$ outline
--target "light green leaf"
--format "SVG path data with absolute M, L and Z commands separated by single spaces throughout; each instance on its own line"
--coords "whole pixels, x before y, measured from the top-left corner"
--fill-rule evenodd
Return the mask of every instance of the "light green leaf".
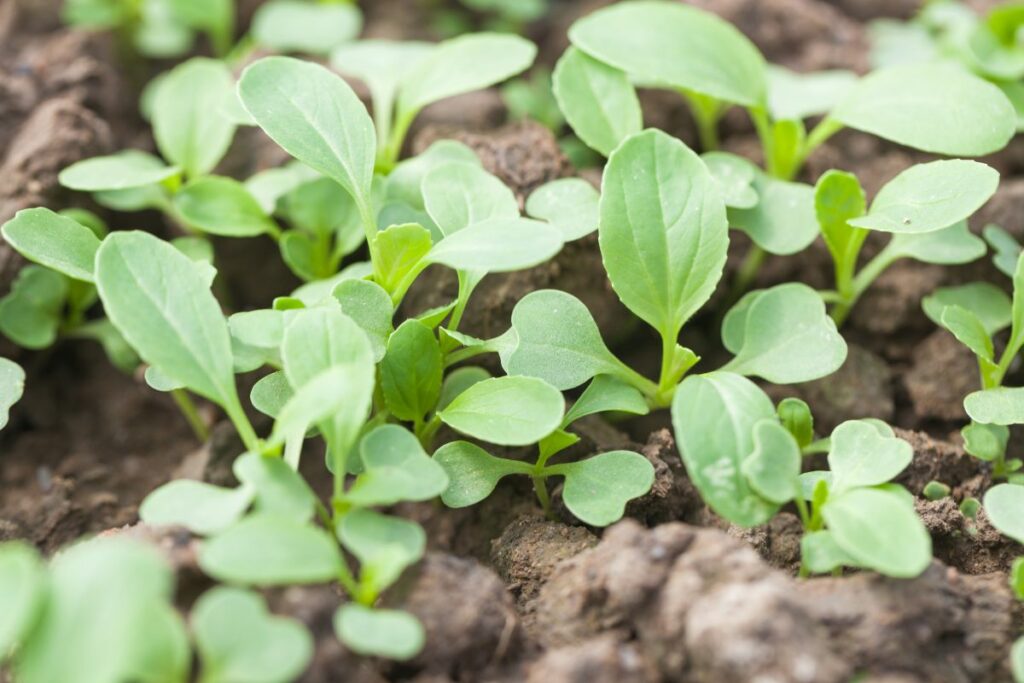
M 452 163 L 436 167 L 423 177 L 421 187 L 425 209 L 442 233 L 447 236 L 491 218 L 515 218 L 519 216 L 518 204 L 514 194 L 501 180 L 482 169 L 478 164 Z
M 425 325 L 415 320 L 406 320 L 389 338 L 386 353 L 380 367 L 380 382 L 388 407 L 392 414 L 400 420 L 419 421 L 435 406 L 440 395 L 444 362 L 440 346 L 432 331 Z
M 378 258 L 374 265 L 374 278 L 387 292 L 395 292 L 404 279 L 422 269 L 422 261 L 433 245 L 430 232 L 418 224 L 411 224 L 394 225 L 376 234 L 374 238 Z
M 985 164 L 961 159 L 936 161 L 912 166 L 902 172 L 881 188 L 866 215 L 848 222 L 855 227 L 894 233 L 925 233 L 948 227 L 969 217 L 993 195 L 999 183 L 999 173 Z
M 293 226 L 315 235 L 338 235 L 340 239 L 347 239 L 351 242 L 364 239 L 364 235 L 357 206 L 349 193 L 330 178 L 319 177 L 302 183 L 288 191 L 281 199 L 282 211 Z
M 341 78 L 320 65 L 287 57 L 267 57 L 252 64 L 243 72 L 239 85 L 239 93 L 244 105 L 265 132 L 287 152 L 308 166 L 335 180 L 364 206 L 369 205 L 376 146 L 373 125 L 365 107 L 352 90 Z
M 390 505 L 398 502 L 428 500 L 441 494 L 448 487 L 448 479 L 444 470 L 427 455 L 419 441 L 407 430 L 396 425 L 381 425 L 362 438 L 359 451 L 364 469 L 346 495 L 346 500 L 358 506 Z
M 344 516 L 338 531 L 338 535 L 345 548 L 357 558 L 360 564 L 360 579 L 375 595 L 395 582 L 404 570 L 422 557 L 426 543 L 426 535 L 419 525 L 411 521 L 363 509 L 357 509 Z
M 941 321 L 942 326 L 948 330 L 977 356 L 987 362 L 992 364 L 994 353 L 993 342 L 982 321 L 970 310 L 957 305 L 946 306 L 942 312 Z
M 8 422 L 10 409 L 23 395 L 25 379 L 25 373 L 19 365 L 8 359 L 0 357 L 0 429 L 4 428 Z
M 898 233 L 893 236 L 887 248 L 895 256 L 915 259 L 923 262 L 944 265 L 954 265 L 966 263 L 976 260 L 985 254 L 986 250 L 985 242 L 969 231 L 967 221 L 963 220 L 946 228 L 926 233 Z
M 757 192 L 752 185 L 759 172 L 756 166 L 746 159 L 733 154 L 722 152 L 709 152 L 700 156 L 717 184 L 726 206 L 731 209 L 753 209 L 760 200 Z
M 371 281 L 358 279 L 347 279 L 338 284 L 333 291 L 333 296 L 341 303 L 342 311 L 361 327 L 366 334 L 373 351 L 374 362 L 378 362 L 384 357 L 386 342 L 392 331 L 393 308 L 390 296 L 381 286 Z
M 579 239 L 595 231 L 599 221 L 599 192 L 588 182 L 580 178 L 563 178 L 546 183 L 532 192 L 526 201 L 526 211 L 531 217 L 547 221 L 561 231 L 563 239 L 567 242 Z
M 468 388 L 453 400 L 439 415 L 442 421 L 461 433 L 498 445 L 521 446 L 535 443 L 559 427 L 564 413 L 564 400 L 560 391 L 542 380 L 531 377 L 501 377 L 481 381 Z
M 637 415 L 646 415 L 650 410 L 644 397 L 636 388 L 613 376 L 601 374 L 595 377 L 569 410 L 563 419 L 562 426 L 566 426 L 585 416 L 605 412 L 624 412 Z
M 437 450 L 433 457 L 445 470 L 449 478 L 449 485 L 442 495 L 442 500 L 448 507 L 459 508 L 471 506 L 483 500 L 489 496 L 503 477 L 512 474 L 531 474 L 533 470 L 532 466 L 525 462 L 495 457 L 474 444 L 464 441 L 454 441 L 446 444 Z
M 46 348 L 55 342 L 61 322 L 68 291 L 68 281 L 62 275 L 41 266 L 29 265 L 21 269 L 11 286 L 11 291 L 0 300 L 0 331 L 19 346 L 31 349 Z
M 741 470 L 752 488 L 765 499 L 780 505 L 788 502 L 801 495 L 799 478 L 802 462 L 800 448 L 795 439 L 776 419 L 766 419 L 755 423 L 753 430 L 754 451 L 742 461 Z
M 2 227 L 2 234 L 8 244 L 28 259 L 57 271 L 71 278 L 90 283 L 94 281 L 93 275 L 95 255 L 100 243 L 93 231 L 73 220 L 59 215 L 45 208 L 34 208 L 20 211 Z
M 442 264 L 457 270 L 492 272 L 503 272 L 519 270 L 535 266 L 548 261 L 560 251 L 563 241 L 560 231 L 546 223 L 518 217 L 499 217 L 485 220 L 448 236 L 435 245 L 426 257 L 432 263 Z
M 768 108 L 773 120 L 794 120 L 799 121 L 814 116 L 827 114 L 839 103 L 857 82 L 857 76 L 853 72 L 840 70 L 800 73 L 775 65 L 769 65 L 767 70 L 768 84 Z
M 422 624 L 412 615 L 404 611 L 373 608 L 354 603 L 348 603 L 339 608 L 334 617 L 334 629 L 340 640 L 355 653 L 368 656 L 378 656 L 400 661 L 412 658 L 422 649 L 426 638 Z
M 922 307 L 926 315 L 936 324 L 942 325 L 942 311 L 949 306 L 960 306 L 969 310 L 980 320 L 986 332 L 991 335 L 1009 326 L 1011 322 L 1011 300 L 1002 289 L 986 282 L 975 282 L 957 286 L 939 288 L 922 300 Z
M 45 569 L 36 550 L 25 542 L 19 541 L 12 541 L 0 545 L 0 662 L 4 661 L 37 619 L 45 598 L 46 588 Z
M 295 394 L 283 371 L 277 371 L 265 376 L 255 383 L 251 391 L 250 400 L 256 410 L 275 419 L 291 397 Z
M 200 569 L 217 580 L 245 585 L 268 586 L 327 582 L 336 579 L 341 568 L 341 556 L 337 544 L 326 531 L 308 524 L 284 517 L 254 513 L 227 530 L 208 540 L 201 547 L 198 560 Z
M 236 460 L 233 466 L 235 476 L 255 492 L 255 507 L 258 512 L 291 518 L 301 522 L 307 522 L 312 518 L 317 501 L 315 495 L 301 475 L 280 458 L 250 452 L 243 455 Z
M 647 493 L 654 481 L 654 469 L 650 462 L 640 454 L 629 451 L 613 451 L 594 456 L 585 460 L 550 467 L 549 471 L 564 475 L 565 481 L 562 496 L 566 507 L 579 519 L 590 525 L 603 527 L 621 519 L 628 502 Z
M 626 73 L 595 59 L 575 47 L 570 47 L 559 60 L 552 75 L 554 95 L 563 114 L 577 136 L 588 146 L 607 157 L 626 138 L 642 130 L 643 124 L 639 99 Z
M 672 406 L 672 419 L 677 443 L 689 476 L 709 506 L 717 513 L 732 522 L 744 526 L 755 526 L 771 518 L 779 507 L 758 496 L 741 472 L 742 462 L 754 449 L 753 428 L 760 420 L 774 418 L 775 409 L 767 395 L 749 380 L 739 375 L 725 372 L 714 372 L 703 375 L 690 375 L 677 387 Z
M 837 370 L 846 359 L 847 347 L 831 318 L 827 315 L 824 302 L 814 290 L 800 283 L 789 283 L 749 294 L 730 310 L 723 325 L 723 343 L 737 356 L 722 368 L 740 374 L 755 375 L 779 384 L 802 382 L 826 376 Z
M 649 130 L 629 138 L 612 154 L 604 172 L 600 210 L 599 240 L 605 266 L 613 288 L 626 306 L 667 338 L 674 339 L 684 322 L 707 301 L 720 278 L 728 246 L 728 230 L 724 206 L 715 182 L 700 158 L 681 142 L 659 131 Z
M 805 249 L 816 237 L 819 229 L 815 214 L 814 188 L 802 183 L 785 181 L 774 178 L 756 170 L 752 188 L 759 198 L 757 204 L 748 209 L 730 208 L 728 213 L 730 225 L 746 233 L 756 244 L 770 253 L 781 255 L 793 254 Z
M 897 578 L 914 578 L 925 570 L 931 561 L 932 553 L 931 538 L 912 505 L 900 493 L 874 488 L 859 488 L 846 491 L 841 495 L 831 495 L 821 511 L 827 526 L 837 545 L 860 565 Z
M 1010 656 L 1011 662 L 1011 667 L 1015 683 L 1024 683 L 1024 637 L 1020 637 L 1012 644 Z
M 297 52 L 312 54 L 328 54 L 336 47 L 357 38 L 362 26 L 362 16 L 356 5 L 342 4 L 309 3 L 298 0 L 274 0 L 259 7 L 253 17 L 251 33 L 257 43 L 278 53 Z
M 215 587 L 202 595 L 193 607 L 191 617 L 193 630 L 202 665 L 201 679 L 206 683 L 280 683 L 296 679 L 305 669 L 312 658 L 314 649 L 313 639 L 305 627 L 295 620 L 270 615 L 261 596 L 251 591 L 227 587 Z
M 486 369 L 475 366 L 466 366 L 457 368 L 446 374 L 443 382 L 440 396 L 436 408 L 437 412 L 443 409 L 456 397 L 471 386 L 492 376 Z
M 319 173 L 298 161 L 292 161 L 281 166 L 263 170 L 249 177 L 244 183 L 247 190 L 259 203 L 264 212 L 269 215 L 275 212 L 280 200 L 290 192 L 304 183 L 315 180 L 321 177 Z
M 859 420 L 851 420 L 842 423 L 832 433 L 828 460 L 832 477 L 831 490 L 836 494 L 852 488 L 875 486 L 889 482 L 909 465 L 913 457 L 913 449 L 909 443 L 897 437 L 882 435 L 875 426 Z
M 418 211 L 426 211 L 422 189 L 423 179 L 436 168 L 453 163 L 459 163 L 480 165 L 480 161 L 474 151 L 464 144 L 453 140 L 440 140 L 433 143 L 423 153 L 400 162 L 386 179 L 385 192 L 388 200 L 407 205 Z
M 194 58 L 174 68 L 162 81 L 155 97 L 152 126 L 155 139 L 164 158 L 182 168 L 188 178 L 195 178 L 210 172 L 227 152 L 235 132 L 235 125 L 221 113 L 226 100 L 234 95 L 234 80 L 226 64 L 220 61 L 204 58 Z
M 993 526 L 1003 534 L 1020 543 L 1024 543 L 1024 485 L 1002 483 L 991 487 L 984 496 L 984 507 L 987 515 Z
M 184 220 L 205 233 L 229 237 L 250 237 L 265 233 L 275 234 L 279 232 L 276 224 L 264 212 L 257 201 L 242 184 L 232 179 L 220 176 L 206 176 L 190 182 L 175 195 L 174 204 Z
M 983 229 L 983 236 L 995 253 L 992 260 L 997 269 L 1009 277 L 1013 277 L 1022 249 L 1016 239 L 1005 230 L 996 225 L 990 224 Z
M 1010 102 L 998 88 L 969 73 L 958 65 L 934 63 L 895 66 L 879 70 L 860 80 L 830 115 L 832 119 L 852 128 L 877 135 L 888 140 L 924 151 L 952 156 L 982 156 L 1002 149 L 1016 132 L 1016 115 Z
M 1024 424 L 1024 387 L 999 387 L 972 392 L 964 400 L 964 407 L 969 416 L 977 422 L 985 424 L 1003 425 Z
M 158 526 L 181 526 L 198 535 L 205 536 L 216 534 L 228 528 L 236 522 L 250 506 L 254 496 L 252 489 L 244 486 L 232 489 L 208 484 L 204 482 L 182 479 L 172 481 L 156 489 L 145 498 L 139 510 L 140 519 L 147 524 Z
M 241 411 L 235 386 L 230 339 L 227 324 L 208 283 L 193 261 L 169 244 L 147 233 L 132 231 L 112 234 L 105 239 L 97 253 L 96 262 L 96 283 L 108 317 L 142 358 L 165 375 L 230 411 Z
M 984 424 L 973 422 L 960 429 L 964 444 L 964 450 L 971 455 L 986 461 L 992 461 L 1004 456 L 1009 438 L 1009 430 L 1007 426 L 1001 425 Z
M 578 21 L 570 28 L 569 37 L 575 46 L 597 59 L 644 80 L 689 90 L 727 102 L 748 106 L 762 105 L 765 100 L 765 63 L 757 48 L 736 28 L 713 14 L 682 4 L 646 0 L 614 5 L 591 14 Z
M 180 174 L 180 168 L 165 165 L 161 160 L 150 154 L 136 150 L 126 150 L 112 155 L 89 158 L 75 163 L 62 170 L 58 177 L 60 184 L 70 189 L 89 192 L 126 190 L 154 185 Z
M 846 566 L 857 567 L 857 562 L 840 547 L 831 533 L 825 530 L 806 533 L 801 540 L 801 557 L 803 565 L 812 573 L 823 573 L 830 572 L 836 568 Z

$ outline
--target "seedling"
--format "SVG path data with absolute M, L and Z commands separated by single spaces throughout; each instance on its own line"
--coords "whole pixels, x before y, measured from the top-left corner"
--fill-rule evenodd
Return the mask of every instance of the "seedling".
M 868 209 L 863 191 L 856 177 L 843 171 L 829 171 L 819 179 L 814 194 L 817 223 L 833 260 L 836 286 L 834 290 L 822 292 L 823 299 L 833 304 L 831 315 L 838 325 L 842 325 L 855 304 L 870 286 L 887 268 L 900 259 L 909 258 L 928 263 L 947 265 L 967 263 L 981 257 L 986 250 L 984 241 L 967 230 L 967 219 L 995 193 L 1000 177 L 995 170 L 978 162 L 963 160 L 944 160 L 912 166 L 895 177 L 880 190 Z M 861 249 L 871 230 L 893 235 L 884 248 L 858 271 L 858 262 Z
M 785 504 L 793 502 L 803 525 L 801 574 L 835 571 L 844 566 L 868 568 L 891 576 L 907 578 L 919 575 L 931 561 L 931 538 L 914 509 L 912 494 L 890 481 L 912 461 L 912 446 L 895 436 L 891 428 L 877 420 L 854 420 L 841 423 L 827 440 L 813 441 L 808 434 L 809 410 L 802 420 L 780 419 L 768 396 L 751 381 L 735 373 L 719 371 L 687 378 L 680 386 L 672 407 L 673 424 L 682 457 L 693 482 L 711 508 L 728 521 L 746 527 L 765 523 Z M 827 451 L 829 471 L 802 472 L 802 454 Z M 784 417 L 793 407 L 780 407 Z

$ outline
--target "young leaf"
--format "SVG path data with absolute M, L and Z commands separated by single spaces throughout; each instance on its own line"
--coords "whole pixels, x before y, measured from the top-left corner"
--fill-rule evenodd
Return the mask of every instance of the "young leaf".
M 152 126 L 155 139 L 163 157 L 184 170 L 186 176 L 191 179 L 210 173 L 227 151 L 235 132 L 235 124 L 220 113 L 227 98 L 234 97 L 234 80 L 227 66 L 220 61 L 203 58 L 194 58 L 173 69 L 162 81 L 155 97 Z
M 439 415 L 442 421 L 461 433 L 498 445 L 521 446 L 535 443 L 560 426 L 564 411 L 564 400 L 559 390 L 542 380 L 530 377 L 500 377 L 478 382 L 457 396 Z
M 347 279 L 338 284 L 333 291 L 334 298 L 341 304 L 342 312 L 359 325 L 366 334 L 372 348 L 375 362 L 379 362 L 384 356 L 386 343 L 392 331 L 392 319 L 394 311 L 390 296 L 380 285 L 367 280 Z
M 334 617 L 334 628 L 339 639 L 349 648 L 358 654 L 369 656 L 378 656 L 400 661 L 412 658 L 423 648 L 425 634 L 422 624 L 412 615 L 404 611 L 373 608 L 354 603 L 348 603 L 339 608 Z
M 830 490 L 837 494 L 851 488 L 875 486 L 888 482 L 905 469 L 913 459 L 913 449 L 909 443 L 897 437 L 883 435 L 872 425 L 859 420 L 850 420 L 839 425 L 832 433 L 828 460 L 833 479 Z
M 963 220 L 948 227 L 926 233 L 895 233 L 886 249 L 896 258 L 911 258 L 923 262 L 944 265 L 953 265 L 966 263 L 976 260 L 986 253 L 985 241 L 970 232 L 967 220 Z
M 587 145 L 606 157 L 626 138 L 642 130 L 643 124 L 639 99 L 626 73 L 593 58 L 575 47 L 570 47 L 559 60 L 552 75 L 554 95 L 563 114 L 577 136 Z
M 647 414 L 650 410 L 644 397 L 636 388 L 613 376 L 601 374 L 595 377 L 565 415 L 562 424 L 566 426 L 585 416 L 603 412 L 625 412 L 637 415 Z
M 948 330 L 962 343 L 981 359 L 989 363 L 993 362 L 994 351 L 992 339 L 986 330 L 981 320 L 971 311 L 958 305 L 946 306 L 942 312 L 941 325 Z
M 36 620 L 42 607 L 46 591 L 44 567 L 36 550 L 25 542 L 13 541 L 0 545 L 0 662 L 4 661 Z
M 960 430 L 964 441 L 964 450 L 971 455 L 986 461 L 991 461 L 1004 457 L 1009 437 L 1009 430 L 1007 426 L 1001 425 L 984 424 L 972 422 Z
M 68 281 L 56 272 L 40 266 L 28 265 L 20 271 L 12 284 L 10 293 L 0 300 L 0 331 L 22 348 L 39 349 L 49 347 L 56 339 L 68 293 Z
M 480 161 L 475 152 L 465 144 L 452 140 L 440 140 L 433 143 L 422 153 L 399 163 L 387 178 L 385 184 L 385 193 L 388 200 L 406 205 L 417 211 L 426 212 L 422 188 L 423 179 L 437 167 L 452 164 L 463 164 L 480 165 Z
M 487 498 L 494 490 L 501 478 L 511 474 L 532 474 L 533 467 L 525 462 L 495 457 L 474 444 L 464 441 L 454 441 L 446 444 L 437 450 L 433 457 L 445 470 L 449 478 L 449 485 L 442 494 L 442 501 L 449 507 L 458 508 L 471 506 Z
M 826 530 L 807 533 L 801 538 L 801 562 L 811 573 L 823 573 L 830 572 L 839 567 L 858 567 L 857 561 L 840 547 L 832 534 Z
M 254 683 L 277 683 L 295 679 L 304 671 L 313 655 L 314 647 L 313 640 L 306 628 L 293 619 L 273 616 L 268 611 L 262 597 L 252 591 L 227 587 L 215 587 L 202 595 L 193 607 L 191 616 L 193 631 L 202 665 L 201 679 L 206 683 L 232 683 L 243 681 Z
M 392 414 L 400 420 L 419 421 L 435 406 L 440 394 L 444 363 L 443 354 L 436 338 L 429 328 L 416 320 L 406 320 L 389 338 L 386 353 L 380 367 L 380 382 L 388 407 Z
M 654 469 L 650 462 L 640 454 L 629 451 L 610 451 L 581 461 L 549 467 L 549 471 L 566 476 L 562 496 L 566 507 L 580 520 L 593 526 L 604 527 L 622 518 L 627 502 L 647 493 L 654 481 Z
M 766 99 L 765 63 L 757 48 L 739 31 L 727 22 L 708 12 L 680 4 L 644 0 L 611 6 L 584 17 L 570 27 L 569 36 L 573 45 L 595 58 L 642 80 L 689 90 L 727 102 L 748 106 L 762 105 Z
M 726 206 L 731 209 L 753 209 L 761 200 L 752 185 L 758 174 L 758 169 L 753 163 L 744 158 L 733 154 L 721 152 L 707 152 L 700 156 L 717 184 Z
M 814 440 L 814 422 L 812 413 L 807 403 L 800 399 L 790 397 L 779 402 L 776 412 L 784 428 L 796 439 L 798 446 L 802 449 L 810 445 Z
M 277 371 L 265 376 L 255 383 L 250 394 L 250 400 L 256 410 L 272 418 L 276 418 L 282 409 L 293 396 L 294 392 L 283 371 Z
M 241 183 L 229 178 L 220 176 L 208 176 L 191 181 L 175 195 L 174 204 L 184 220 L 205 233 L 228 237 L 251 237 L 265 233 L 278 234 L 278 227 Z
M 737 356 L 722 368 L 739 374 L 756 375 L 775 383 L 792 383 L 806 381 L 829 375 L 843 365 L 847 352 L 846 344 L 826 312 L 824 303 L 815 291 L 800 283 L 789 283 L 749 294 L 728 312 L 723 325 L 723 344 Z
M 484 272 L 504 272 L 524 269 L 546 262 L 559 252 L 564 242 L 559 231 L 546 223 L 518 217 L 498 217 L 488 219 L 461 230 L 444 238 L 432 248 L 427 256 L 428 262 L 445 265 L 456 270 Z
M 1024 485 L 1002 483 L 991 487 L 984 496 L 984 507 L 987 515 L 992 524 L 1003 534 L 1013 539 L 1019 543 L 1024 543 Z
M 783 181 L 756 170 L 752 188 L 759 198 L 757 204 L 747 209 L 729 209 L 729 224 L 746 233 L 759 246 L 772 254 L 785 255 L 793 254 L 803 250 L 815 239 L 819 229 L 815 214 L 814 189 L 803 183 Z
M 612 154 L 604 172 L 600 210 L 599 240 L 605 266 L 613 288 L 626 306 L 667 338 L 674 339 L 683 324 L 710 296 L 721 275 L 728 245 L 728 229 L 724 207 L 715 182 L 699 157 L 678 140 L 658 131 L 649 130 L 629 138 Z
M 8 422 L 10 409 L 23 395 L 25 379 L 25 373 L 19 365 L 8 359 L 0 357 L 0 429 L 4 428 Z
M 418 224 L 411 224 L 394 225 L 378 233 L 373 237 L 378 257 L 374 265 L 374 278 L 387 292 L 395 292 L 401 283 L 409 276 L 422 268 L 422 260 L 431 249 L 433 243 L 429 231 Z
M 872 202 L 867 215 L 849 220 L 850 225 L 883 232 L 916 234 L 929 232 L 948 227 L 969 217 L 993 195 L 999 183 L 999 173 L 983 163 L 959 159 L 952 159 L 914 165 L 902 172 L 882 187 Z
M 421 527 L 414 522 L 362 509 L 357 509 L 345 515 L 338 529 L 338 535 L 345 548 L 357 558 L 360 564 L 361 583 L 368 584 L 374 594 L 381 592 L 397 580 L 404 570 L 422 557 L 426 543 L 426 535 Z
M 238 521 L 251 504 L 254 496 L 253 490 L 245 486 L 232 489 L 212 485 L 204 482 L 182 479 L 172 481 L 156 489 L 145 498 L 139 510 L 140 519 L 147 524 L 158 526 L 168 525 L 181 526 L 198 535 L 209 536 L 225 530 Z
M 561 231 L 563 239 L 567 242 L 579 239 L 597 230 L 599 218 L 599 193 L 590 183 L 580 178 L 562 178 L 547 183 L 534 190 L 527 199 L 526 212 L 531 217 L 547 221 Z
M 245 585 L 268 586 L 325 582 L 336 579 L 341 567 L 341 556 L 337 545 L 328 533 L 314 526 L 288 518 L 255 513 L 205 542 L 199 552 L 199 565 L 204 572 L 217 580 Z
M 801 495 L 799 478 L 802 461 L 799 445 L 787 429 L 774 419 L 766 419 L 755 424 L 753 431 L 754 451 L 743 460 L 741 469 L 753 489 L 765 499 L 781 505 Z
M 150 154 L 136 150 L 126 150 L 112 155 L 89 158 L 75 163 L 63 169 L 58 176 L 60 184 L 70 189 L 89 192 L 126 190 L 154 185 L 180 174 L 180 168 L 165 165 L 161 160 Z
M 86 282 L 93 282 L 94 258 L 100 243 L 93 231 L 70 219 L 43 208 L 34 208 L 20 211 L 2 227 L 3 237 L 12 247 L 28 259 L 57 271 L 71 278 Z
M 981 156 L 1003 149 L 1015 132 L 1016 117 L 1012 106 L 1004 94 L 995 86 L 969 73 L 960 66 L 938 63 L 895 66 L 879 70 L 860 80 L 829 116 L 833 119 L 852 128 L 877 135 L 888 140 L 924 151 L 952 156 Z
M 449 485 L 448 477 L 442 467 L 428 456 L 419 442 L 411 432 L 396 425 L 380 425 L 363 437 L 359 449 L 364 470 L 346 495 L 348 501 L 358 506 L 389 505 L 403 501 L 417 501 L 428 500 L 441 494 Z
M 976 282 L 963 285 L 939 288 L 922 300 L 922 307 L 926 315 L 937 325 L 942 325 L 942 313 L 948 306 L 959 306 L 969 310 L 980 320 L 986 332 L 990 335 L 994 334 L 1009 326 L 1011 322 L 1011 300 L 1002 289 L 986 282 Z
M 313 516 L 317 500 L 315 495 L 300 474 L 280 458 L 250 452 L 243 455 L 236 460 L 233 466 L 234 475 L 255 493 L 255 507 L 258 512 L 290 518 L 302 522 L 308 522 Z
M 831 495 L 822 509 L 822 514 L 829 530 L 838 546 L 860 565 L 897 578 L 914 578 L 925 570 L 931 561 L 932 553 L 931 538 L 911 504 L 900 493 L 876 488 L 856 488 L 837 495 Z
M 857 82 L 857 75 L 849 71 L 836 70 L 807 73 L 799 73 L 774 65 L 769 65 L 767 70 L 768 86 L 768 108 L 773 119 L 777 121 L 789 120 L 800 121 L 813 116 L 824 115 L 831 111 L 844 97 Z
M 108 317 L 142 358 L 161 372 L 191 390 L 219 404 L 227 410 L 241 412 L 235 385 L 230 338 L 226 321 L 206 279 L 194 262 L 169 244 L 147 233 L 132 231 L 112 234 L 104 240 L 96 255 L 96 283 Z
M 1022 250 L 1021 246 L 1012 235 L 1000 227 L 989 224 L 983 230 L 983 236 L 995 253 L 993 257 L 993 264 L 1002 272 L 1009 277 L 1013 277 Z
M 239 93 L 245 107 L 269 136 L 290 154 L 307 165 L 336 181 L 366 207 L 369 203 L 376 145 L 373 125 L 365 107 L 347 84 L 338 76 L 316 64 L 286 57 L 267 57 L 252 64 L 243 72 L 239 85 Z
M 314 235 L 337 235 L 339 239 L 347 239 L 352 242 L 363 239 L 364 235 L 361 225 L 358 209 L 351 195 L 330 178 L 319 177 L 297 185 L 281 197 L 282 211 L 292 225 Z
M 443 410 L 455 398 L 471 386 L 492 376 L 486 369 L 474 366 L 467 366 L 457 368 L 447 374 L 443 381 L 440 396 L 437 403 L 436 411 Z
M 967 413 L 974 421 L 985 424 L 1000 425 L 1010 425 L 1024 423 L 1024 387 L 999 387 L 972 392 L 964 399 L 964 407 Z
M 742 376 L 726 372 L 714 372 L 703 375 L 688 376 L 678 387 L 672 403 L 672 419 L 679 450 L 689 475 L 704 499 L 715 512 L 732 522 L 744 526 L 754 526 L 769 520 L 779 507 L 757 495 L 741 472 L 743 461 L 754 449 L 753 428 L 760 420 L 774 418 L 775 408 L 761 389 Z
M 314 54 L 328 54 L 336 47 L 357 38 L 362 26 L 362 16 L 356 5 L 340 4 L 309 3 L 296 0 L 273 0 L 259 7 L 253 16 L 251 34 L 258 44 L 278 53 L 299 52 Z
M 518 204 L 514 194 L 501 180 L 485 171 L 477 164 L 451 163 L 434 168 L 423 177 L 421 187 L 425 209 L 443 234 L 448 236 L 465 228 L 491 218 L 515 218 L 519 216 Z

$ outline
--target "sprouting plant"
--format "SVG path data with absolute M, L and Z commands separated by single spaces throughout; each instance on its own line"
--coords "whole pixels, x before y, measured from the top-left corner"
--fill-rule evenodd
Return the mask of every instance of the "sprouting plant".
M 746 290 L 767 253 L 786 255 L 804 250 L 816 236 L 813 190 L 805 184 L 792 182 L 811 152 L 846 126 L 910 147 L 947 156 L 981 156 L 1003 148 L 1015 132 L 1016 117 L 1012 106 L 1001 90 L 952 64 L 918 64 L 881 69 L 859 80 L 844 71 L 800 75 L 767 65 L 755 46 L 730 24 L 713 15 L 681 3 L 645 0 L 609 6 L 577 21 L 568 32 L 573 46 L 562 56 L 554 74 L 555 94 L 569 123 L 583 141 L 606 156 L 643 125 L 634 84 L 679 91 L 689 104 L 706 154 L 717 149 L 717 123 L 728 108 L 739 105 L 748 111 L 761 140 L 765 158 L 765 172 L 740 157 L 717 152 L 707 163 L 723 188 L 731 226 L 748 234 L 754 244 L 739 272 L 734 289 L 737 295 Z M 824 118 L 809 132 L 803 121 L 816 115 Z
M 811 413 L 803 402 L 783 402 L 777 411 L 766 394 L 749 380 L 732 372 L 714 372 L 685 379 L 677 392 L 672 412 L 676 437 L 688 473 L 709 506 L 725 519 L 742 526 L 754 526 L 768 521 L 782 505 L 793 502 L 806 532 L 801 542 L 801 574 L 833 571 L 844 566 L 869 568 L 897 578 L 918 576 L 931 561 L 931 538 L 915 511 L 912 494 L 890 481 L 912 461 L 912 446 L 895 436 L 890 426 L 876 420 L 850 420 L 839 425 L 826 440 L 814 441 Z M 827 452 L 829 470 L 801 473 L 803 454 Z
M 343 46 L 333 53 L 331 63 L 339 71 L 362 80 L 370 90 L 377 137 L 375 162 L 377 169 L 384 173 L 389 172 L 397 162 L 407 133 L 414 119 L 424 107 L 440 100 L 489 87 L 520 73 L 531 65 L 536 55 L 536 47 L 528 41 L 513 35 L 493 33 L 466 34 L 437 44 L 406 41 L 365 40 Z
M 978 162 L 963 160 L 943 160 L 913 166 L 900 173 L 881 189 L 868 208 L 862 188 L 854 175 L 842 171 L 830 170 L 819 179 L 814 192 L 814 201 L 818 226 L 833 260 L 836 289 L 822 293 L 823 298 L 834 305 L 830 314 L 840 326 L 854 305 L 877 277 L 899 259 L 909 258 L 924 262 L 946 265 L 968 263 L 985 254 L 985 242 L 968 230 L 967 219 L 995 193 L 1000 177 L 995 170 Z M 871 231 L 890 233 L 892 237 L 884 248 L 858 271 L 858 261 L 862 246 Z

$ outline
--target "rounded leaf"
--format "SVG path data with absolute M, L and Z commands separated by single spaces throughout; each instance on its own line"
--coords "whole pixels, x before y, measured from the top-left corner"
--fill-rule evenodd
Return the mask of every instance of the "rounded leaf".
M 348 603 L 339 608 L 334 617 L 334 628 L 340 640 L 349 648 L 358 654 L 369 656 L 378 656 L 396 660 L 407 660 L 419 653 L 425 642 L 425 632 L 421 623 L 412 615 L 404 611 L 373 608 L 354 603 Z
M 974 421 L 985 424 L 1003 425 L 1024 424 L 1024 387 L 999 387 L 973 392 L 964 399 L 964 407 L 967 413 Z
M 136 150 L 126 150 L 112 155 L 89 158 L 75 163 L 63 169 L 58 176 L 60 184 L 70 189 L 89 192 L 122 190 L 142 187 L 155 184 L 175 176 L 181 171 L 176 167 L 168 166 L 155 156 Z
M 184 220 L 205 233 L 229 237 L 250 237 L 265 233 L 278 233 L 278 227 L 263 210 L 257 201 L 242 184 L 230 178 L 218 176 L 207 176 L 191 182 L 175 195 L 174 204 Z
M 562 495 L 566 507 L 581 521 L 594 526 L 603 527 L 621 519 L 627 502 L 648 493 L 654 481 L 654 467 L 643 455 L 629 451 L 611 451 L 580 461 L 553 467 L 549 469 L 565 476 L 565 480 Z
M 558 428 L 564 413 L 564 400 L 560 391 L 543 380 L 531 377 L 502 377 L 484 380 L 471 386 L 454 399 L 439 415 L 443 421 L 457 431 L 491 443 L 510 446 L 522 446 L 535 443 Z
M 984 497 L 984 507 L 987 515 L 993 526 L 1005 535 L 1015 540 L 1019 543 L 1024 543 L 1024 486 L 1013 484 L 1004 483 L 995 485 L 987 491 Z

